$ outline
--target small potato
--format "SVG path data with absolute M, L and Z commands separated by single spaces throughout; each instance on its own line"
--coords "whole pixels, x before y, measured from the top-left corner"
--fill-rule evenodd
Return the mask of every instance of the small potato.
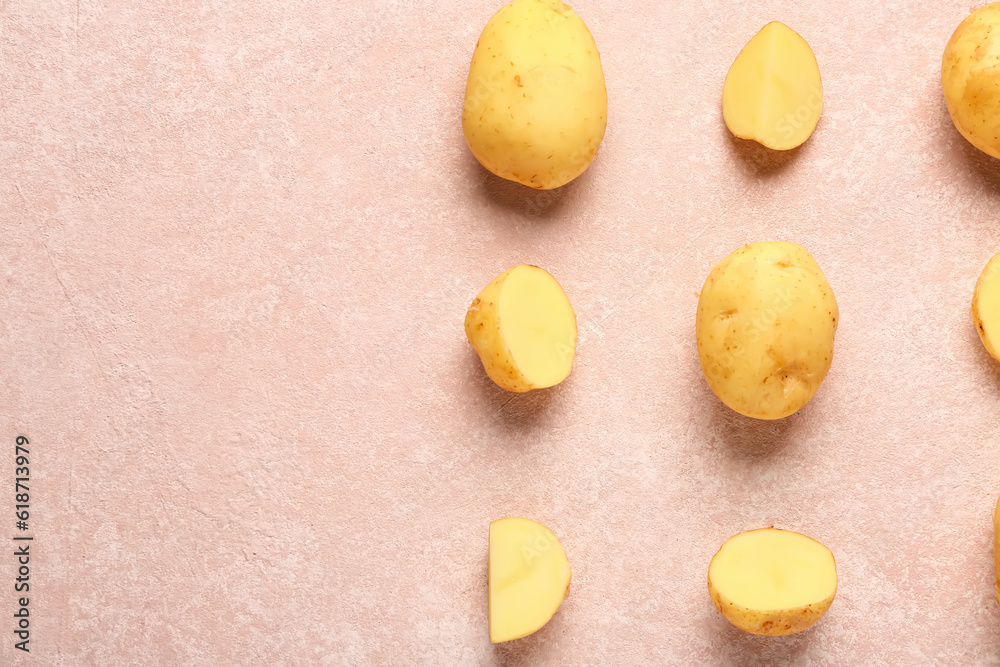
M 607 118 L 607 93 L 599 54 L 591 33 L 570 6 L 558 0 L 513 0 L 496 14 L 485 27 L 474 50 L 469 73 L 462 118 L 465 140 L 478 161 L 495 175 L 538 189 L 552 189 L 568 183 L 586 170 L 594 158 L 605 133 Z
M 544 525 L 525 518 L 511 517 L 491 522 L 489 528 L 488 565 L 488 599 L 489 635 L 492 643 L 500 643 L 520 638 L 536 632 L 549 621 L 569 594 L 571 571 L 568 559 L 561 543 L 554 533 Z
M 708 584 L 710 596 L 718 611 L 735 626 L 752 634 L 774 636 L 793 634 L 809 628 L 827 612 L 835 597 L 838 583 L 835 559 L 831 551 L 820 543 L 799 533 L 772 528 L 765 528 L 740 533 L 726 540 L 709 565 Z
M 948 111 L 957 129 L 975 147 L 996 158 L 1000 158 L 1000 3 L 995 2 L 976 9 L 956 29 L 945 49 L 942 61 L 942 82 Z
M 996 359 L 1000 359 L 1000 254 L 996 254 L 987 264 L 983 270 L 976 284 L 972 301 L 971 314 L 980 337 L 987 351 Z
M 813 51 L 802 37 L 786 25 L 774 20 L 765 26 L 747 43 L 729 70 L 723 86 L 723 114 L 726 125 L 736 137 L 754 140 L 772 150 L 789 150 L 798 147 L 811 136 L 819 120 L 823 102 L 823 91 L 819 68 Z
M 763 242 L 746 245 L 728 256 L 710 272 L 699 298 L 696 321 L 696 337 L 701 367 L 711 389 L 727 406 L 744 415 L 761 419 L 779 419 L 792 414 L 804 406 L 817 391 L 831 365 L 839 312 L 832 290 L 817 263 L 803 247 L 787 242 Z
M 577 329 L 575 313 L 563 289 L 552 275 L 541 268 L 529 265 L 519 265 L 498 276 L 476 297 L 468 309 L 465 320 L 465 329 L 468 340 L 478 354 L 489 377 L 502 388 L 515 393 L 550 387 L 562 381 L 569 375 L 574 361 Z

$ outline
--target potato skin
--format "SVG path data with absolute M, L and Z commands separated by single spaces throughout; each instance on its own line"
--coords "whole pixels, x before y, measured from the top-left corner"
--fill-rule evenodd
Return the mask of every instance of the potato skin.
M 971 143 L 984 152 L 996 158 L 1000 158 L 1000 3 L 991 3 L 972 12 L 957 28 L 946 46 L 942 60 L 942 83 L 948 111 L 957 129 Z
M 988 334 L 983 318 L 983 312 L 980 307 L 981 293 L 985 283 L 997 280 L 1000 269 L 1000 252 L 991 258 L 977 280 L 972 301 L 970 313 L 984 347 L 993 358 L 1000 360 L 1000 354 L 991 342 L 990 337 L 997 334 L 991 330 Z
M 482 32 L 471 61 L 462 118 L 464 136 L 473 154 L 486 169 L 501 177 L 538 189 L 557 188 L 574 179 L 589 167 L 605 134 L 607 118 L 607 92 L 599 54 L 591 33 L 571 8 L 558 0 L 513 0 L 492 18 Z
M 737 628 L 753 634 L 767 636 L 780 636 L 798 633 L 812 626 L 827 612 L 833 602 L 835 595 L 820 603 L 791 609 L 763 612 L 752 610 L 734 603 L 719 592 L 709 578 L 709 592 L 714 605 L 723 616 Z
M 727 406 L 746 416 L 762 419 L 778 419 L 793 414 L 812 398 L 830 368 L 839 313 L 833 292 L 819 266 L 803 247 L 787 242 L 766 242 L 747 245 L 731 253 L 710 272 L 699 298 L 696 322 L 696 337 L 701 367 L 711 389 Z
M 496 278 L 474 299 L 467 312 L 465 320 L 465 330 L 469 341 L 479 356 L 487 374 L 497 385 L 506 390 L 521 393 L 534 389 L 518 368 L 501 334 L 498 310 L 500 292 L 504 282 L 513 269 L 506 271 Z

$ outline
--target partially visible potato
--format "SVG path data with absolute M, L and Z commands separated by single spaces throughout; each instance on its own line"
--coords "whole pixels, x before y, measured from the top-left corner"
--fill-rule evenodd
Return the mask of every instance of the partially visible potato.
M 763 242 L 744 246 L 728 256 L 710 272 L 699 298 L 696 322 L 696 339 L 702 370 L 711 389 L 727 406 L 744 415 L 761 419 L 778 419 L 793 414 L 809 401 L 820 386 L 831 365 L 839 311 L 831 288 L 817 263 L 803 247 L 787 242 Z
M 997 507 L 993 511 L 994 535 L 994 554 L 995 576 L 995 593 L 999 605 L 1000 603 L 1000 499 L 998 499 Z
M 977 8 L 959 25 L 946 46 L 942 62 L 942 81 L 947 108 L 956 127 L 965 138 L 981 151 L 1000 159 L 1000 1 Z
M 1000 252 L 987 263 L 976 284 L 972 301 L 971 314 L 980 337 L 987 351 L 996 359 L 1000 359 Z
M 538 189 L 552 189 L 568 183 L 586 170 L 594 158 L 605 132 L 607 119 L 607 93 L 599 53 L 591 33 L 570 6 L 558 0 L 512 0 L 488 22 L 477 43 L 470 66 L 462 118 L 464 137 L 479 163 L 498 176 Z

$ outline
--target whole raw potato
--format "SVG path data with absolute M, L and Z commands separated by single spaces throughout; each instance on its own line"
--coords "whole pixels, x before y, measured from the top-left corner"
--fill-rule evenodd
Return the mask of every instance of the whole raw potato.
M 946 46 L 942 62 L 942 81 L 947 108 L 956 127 L 962 135 L 976 147 L 994 157 L 1000 158 L 1000 3 L 991 3 L 976 10 L 959 25 Z
M 787 242 L 764 242 L 746 245 L 728 256 L 711 271 L 700 294 L 696 322 L 696 337 L 701 367 L 711 389 L 727 406 L 744 415 L 761 419 L 778 419 L 793 414 L 810 400 L 824 379 L 831 365 L 839 312 L 832 290 L 820 268 L 810 254 L 799 245 Z
M 462 116 L 464 136 L 477 161 L 494 174 L 538 189 L 551 189 L 566 184 L 586 170 L 594 158 L 606 130 L 607 94 L 599 53 L 591 33 L 570 6 L 558 0 L 513 0 L 496 14 L 485 27 L 473 52 Z

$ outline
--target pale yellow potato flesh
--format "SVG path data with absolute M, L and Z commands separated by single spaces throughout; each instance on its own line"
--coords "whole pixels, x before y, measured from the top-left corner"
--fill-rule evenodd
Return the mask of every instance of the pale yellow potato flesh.
M 987 263 L 976 283 L 971 308 L 971 316 L 984 346 L 991 356 L 999 360 L 998 351 L 1000 351 L 1000 252 Z
M 828 548 L 816 541 L 798 533 L 771 528 L 766 528 L 741 533 L 727 540 L 713 558 L 709 567 L 708 586 L 712 601 L 723 616 L 735 626 L 749 633 L 769 636 L 788 635 L 807 629 L 827 612 L 836 594 L 837 578 L 835 559 Z
M 727 406 L 746 416 L 762 419 L 779 419 L 793 414 L 811 399 L 826 376 L 832 362 L 839 311 L 831 288 L 818 264 L 803 247 L 790 242 L 763 242 L 745 245 L 732 253 L 710 271 L 699 298 L 696 321 L 696 337 L 700 363 L 709 387 Z
M 819 120 L 823 102 L 823 91 L 819 68 L 813 51 L 802 37 L 782 23 L 775 21 L 766 25 L 747 43 L 730 68 L 723 86 L 723 114 L 726 125 L 735 136 L 756 141 L 769 148 L 777 150 L 789 150 L 801 145 L 811 136 Z
M 569 594 L 571 571 L 565 552 L 558 538 L 545 526 L 529 519 L 513 517 L 494 521 L 490 524 L 489 541 L 489 630 L 491 642 L 498 643 L 517 639 L 534 633 L 549 621 Z
M 600 57 L 591 32 L 571 7 L 558 0 L 512 0 L 489 21 L 478 40 L 471 62 L 462 114 L 463 133 L 469 147 L 479 163 L 496 175 L 540 190 L 561 187 L 583 173 L 593 161 L 605 133 L 607 121 L 607 93 Z
M 958 26 L 946 46 L 942 60 L 942 83 L 947 108 L 956 128 L 974 146 L 995 158 L 1000 158 L 1000 3 L 991 3 L 976 9 Z
M 556 279 L 543 269 L 529 265 L 519 265 L 498 276 L 474 299 L 466 314 L 465 329 L 469 341 L 478 354 L 488 375 L 497 385 L 509 391 L 522 392 L 554 386 L 569 376 L 574 361 L 577 334 L 576 317 L 568 298 Z

